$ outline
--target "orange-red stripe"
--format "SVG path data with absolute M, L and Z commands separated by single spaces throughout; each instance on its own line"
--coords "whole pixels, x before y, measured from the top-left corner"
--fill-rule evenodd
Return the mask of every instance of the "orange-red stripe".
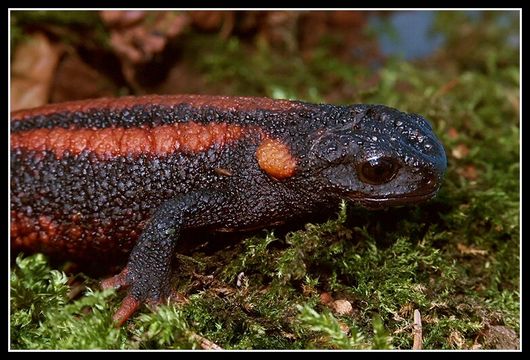
M 95 109 L 121 110 L 138 106 L 148 106 L 153 105 L 167 107 L 171 107 L 183 104 L 187 104 L 195 108 L 209 107 L 224 111 L 251 111 L 256 110 L 279 111 L 294 111 L 303 108 L 304 105 L 293 101 L 285 100 L 281 100 L 259 97 L 239 97 L 223 96 L 201 95 L 147 95 L 145 96 L 131 96 L 116 98 L 106 98 L 92 99 L 51 104 L 31 109 L 18 110 L 11 113 L 11 120 L 21 120 L 35 116 L 44 116 L 56 113 L 75 112 L 83 113 Z
M 67 151 L 71 154 L 76 155 L 86 150 L 91 152 L 102 158 L 108 158 L 118 156 L 149 154 L 150 155 L 166 155 L 176 152 L 198 152 L 206 150 L 215 145 L 222 146 L 241 138 L 245 133 L 243 126 L 223 123 L 200 124 L 193 122 L 188 122 L 154 127 L 125 128 L 83 129 L 66 129 L 62 128 L 42 129 L 37 129 L 11 134 L 11 148 L 23 148 L 27 150 L 42 151 L 46 150 L 54 152 L 58 158 L 62 157 Z

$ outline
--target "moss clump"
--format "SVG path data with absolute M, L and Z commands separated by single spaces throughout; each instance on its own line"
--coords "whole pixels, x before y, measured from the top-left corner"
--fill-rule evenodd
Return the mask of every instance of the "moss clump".
M 89 288 L 84 297 L 74 302 L 70 302 L 68 297 L 69 289 L 65 274 L 56 270 L 51 270 L 42 255 L 38 254 L 27 258 L 17 257 L 17 267 L 11 271 L 11 348 L 16 349 L 37 349 L 120 348 L 125 339 L 122 333 L 113 327 L 106 304 L 110 301 L 111 292 L 92 292 Z

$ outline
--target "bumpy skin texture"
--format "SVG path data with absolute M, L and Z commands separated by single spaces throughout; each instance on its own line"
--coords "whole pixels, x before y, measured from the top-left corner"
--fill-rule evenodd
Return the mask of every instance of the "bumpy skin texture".
M 169 295 L 169 278 L 175 245 L 182 231 L 193 227 L 228 231 L 262 227 L 312 213 L 325 205 L 337 203 L 344 198 L 373 208 L 417 202 L 433 197 L 440 186 L 446 167 L 445 153 L 428 122 L 419 115 L 403 113 L 381 105 L 361 105 L 339 106 L 257 98 L 179 95 L 135 97 L 93 100 L 55 105 L 11 113 L 11 244 L 13 251 L 40 251 L 56 257 L 82 262 L 112 262 L 130 253 L 127 266 L 121 274 L 104 282 L 104 287 L 130 286 L 130 290 L 115 318 L 118 323 L 125 321 L 142 301 L 158 301 Z

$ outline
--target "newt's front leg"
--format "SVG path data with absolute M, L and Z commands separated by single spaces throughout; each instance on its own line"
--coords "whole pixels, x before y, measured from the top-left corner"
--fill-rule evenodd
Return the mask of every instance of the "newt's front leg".
M 197 222 L 200 216 L 199 222 L 206 220 L 211 223 L 216 221 L 216 216 L 221 208 L 227 204 L 223 195 L 206 191 L 189 193 L 177 198 L 167 201 L 158 207 L 131 253 L 126 268 L 119 274 L 101 282 L 102 289 L 112 288 L 129 287 L 128 293 L 117 312 L 112 316 L 115 322 L 119 327 L 135 312 L 142 303 L 158 303 L 169 296 L 171 292 L 170 284 L 172 264 L 175 246 L 183 227 Z

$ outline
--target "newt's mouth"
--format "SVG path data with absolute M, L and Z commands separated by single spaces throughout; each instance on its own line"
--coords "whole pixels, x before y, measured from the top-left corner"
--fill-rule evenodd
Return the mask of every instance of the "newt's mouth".
M 399 196 L 371 197 L 367 197 L 364 195 L 359 195 L 358 193 L 354 193 L 347 197 L 352 201 L 360 203 L 365 207 L 371 209 L 377 209 L 392 206 L 397 206 L 404 205 L 412 203 L 419 203 L 430 199 L 434 197 L 439 189 L 437 189 L 428 193 L 420 194 L 410 194 Z

